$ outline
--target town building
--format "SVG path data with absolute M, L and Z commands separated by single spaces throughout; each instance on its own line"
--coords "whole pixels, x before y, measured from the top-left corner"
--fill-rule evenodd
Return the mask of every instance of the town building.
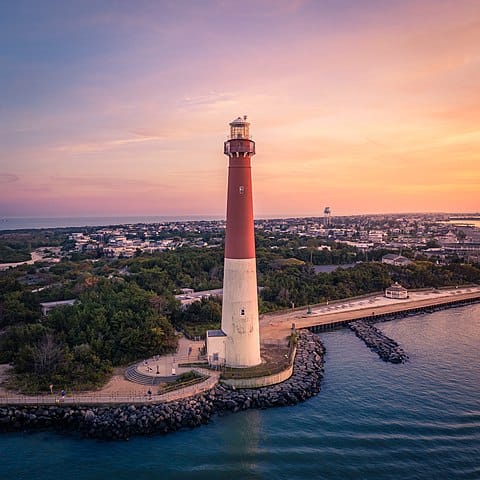
M 382 263 L 389 264 L 397 266 L 405 266 L 413 263 L 412 261 L 405 257 L 400 255 L 392 254 L 387 254 L 383 256 L 382 257 Z

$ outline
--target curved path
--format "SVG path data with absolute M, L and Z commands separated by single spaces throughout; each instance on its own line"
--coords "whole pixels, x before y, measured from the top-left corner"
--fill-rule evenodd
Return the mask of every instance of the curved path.
M 196 395 L 200 393 L 211 389 L 218 383 L 219 373 L 204 369 L 196 369 L 198 372 L 209 376 L 205 381 L 163 394 L 159 395 L 148 395 L 145 391 L 145 387 L 140 391 L 132 393 L 126 393 L 120 392 L 108 395 L 100 392 L 94 393 L 90 392 L 74 394 L 69 393 L 63 398 L 57 394 L 53 395 L 29 396 L 13 394 L 0 394 L 0 405 L 4 404 L 33 405 L 53 405 L 57 404 L 76 405 L 85 404 L 89 405 L 118 404 L 127 404 L 164 403 Z
M 67 390 L 67 394 L 63 400 L 58 389 L 54 387 L 54 395 L 49 394 L 35 396 L 19 395 L 0 387 L 0 404 L 54 404 L 58 403 L 71 404 L 111 404 L 167 402 L 191 396 L 213 388 L 218 381 L 220 373 L 202 368 L 195 367 L 194 370 L 207 377 L 204 381 L 160 395 L 148 395 L 148 389 L 155 393 L 157 388 L 153 386 L 153 381 L 157 376 L 157 364 L 160 376 L 171 376 L 173 367 L 176 374 L 192 371 L 192 367 L 178 367 L 178 364 L 198 361 L 198 348 L 203 347 L 203 342 L 194 342 L 182 337 L 179 341 L 178 351 L 174 354 L 152 357 L 133 366 L 142 376 L 141 378 L 152 377 L 152 383 L 146 385 L 126 380 L 124 369 L 117 369 L 108 383 L 98 391 L 75 393 Z M 0 368 L 0 380 L 7 375 L 8 366 L 3 364 Z

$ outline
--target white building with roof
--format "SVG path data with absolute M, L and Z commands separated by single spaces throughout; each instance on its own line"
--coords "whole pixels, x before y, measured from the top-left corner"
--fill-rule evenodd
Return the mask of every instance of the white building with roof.
M 391 286 L 385 289 L 385 296 L 386 298 L 397 299 L 407 299 L 408 297 L 408 290 L 402 286 L 397 282 L 396 282 Z
M 67 299 L 69 300 L 64 300 L 40 303 L 40 305 L 42 309 L 42 313 L 45 317 L 49 312 L 55 308 L 67 306 L 72 306 L 78 301 L 75 299 Z

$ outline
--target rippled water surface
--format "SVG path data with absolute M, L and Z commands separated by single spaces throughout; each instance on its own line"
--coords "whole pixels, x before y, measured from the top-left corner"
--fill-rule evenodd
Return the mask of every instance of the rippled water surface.
M 138 438 L 125 442 L 104 443 L 48 433 L 0 435 L 0 479 L 42 479 L 59 478 L 80 479 L 324 479 L 480 479 L 480 304 L 379 324 L 382 330 L 401 344 L 411 358 L 406 365 L 392 365 L 383 362 L 349 331 L 341 330 L 321 335 L 327 349 L 326 374 L 320 395 L 298 406 L 259 411 L 250 411 L 217 418 L 206 426 L 165 436 Z

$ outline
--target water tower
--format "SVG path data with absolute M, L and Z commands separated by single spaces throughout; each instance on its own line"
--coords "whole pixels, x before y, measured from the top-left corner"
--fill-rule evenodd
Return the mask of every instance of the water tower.
M 326 206 L 324 210 L 324 223 L 325 227 L 329 227 L 331 223 L 331 210 L 329 206 Z

